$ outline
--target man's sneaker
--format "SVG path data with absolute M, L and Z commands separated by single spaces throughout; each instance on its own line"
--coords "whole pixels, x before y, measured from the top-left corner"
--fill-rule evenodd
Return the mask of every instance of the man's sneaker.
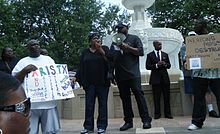
M 197 125 L 192 124 L 188 126 L 188 130 L 196 130 L 200 128 L 200 127 L 195 126 Z
M 218 113 L 217 115 L 216 111 L 213 110 L 209 112 L 209 115 L 210 117 L 219 118 Z
M 81 130 L 80 134 L 88 134 L 93 133 L 93 130 L 92 130 L 85 129 Z
M 105 131 L 107 130 L 100 128 L 98 128 L 97 133 L 98 134 L 105 134 Z

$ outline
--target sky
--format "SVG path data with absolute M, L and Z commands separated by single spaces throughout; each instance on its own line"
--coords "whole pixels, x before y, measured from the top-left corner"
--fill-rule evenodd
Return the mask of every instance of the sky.
M 106 3 L 107 6 L 109 3 L 117 5 L 124 6 L 121 4 L 121 0 L 100 0 L 105 3 Z
M 113 5 L 114 4 L 115 5 L 119 5 L 121 9 L 122 8 L 123 9 L 121 10 L 126 9 L 122 4 L 122 1 L 121 3 L 122 0 L 100 0 L 103 2 L 108 6 L 109 3 Z M 127 10 L 130 11 L 132 10 Z

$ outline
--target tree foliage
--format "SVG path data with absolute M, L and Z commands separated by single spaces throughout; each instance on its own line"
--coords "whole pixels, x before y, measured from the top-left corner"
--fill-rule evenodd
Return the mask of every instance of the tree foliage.
M 90 31 L 97 32 L 99 33 L 101 37 L 114 32 L 113 27 L 117 21 L 122 20 L 129 20 L 129 14 L 125 12 L 119 14 L 120 8 L 115 5 L 106 5 L 99 0 L 30 0 L 0 0 L 0 7 L 1 5 L 0 14 L 1 15 L 0 22 L 0 48 L 7 46 L 12 47 L 16 52 L 19 57 L 27 56 L 26 50 L 24 46 L 28 39 L 35 38 L 40 40 L 42 47 L 48 49 L 50 56 L 54 59 L 56 63 L 64 63 L 68 64 L 72 68 L 76 68 L 79 62 L 79 56 L 84 48 L 88 46 L 88 41 L 87 36 Z
M 206 18 L 208 20 L 209 24 L 209 30 L 215 33 L 220 32 L 220 1 L 218 0 L 156 0 L 154 4 L 149 10 L 149 12 L 152 16 L 152 22 L 154 27 L 167 27 L 176 29 L 180 31 L 183 35 L 187 35 L 189 31 L 193 30 L 193 25 L 196 19 L 202 18 Z

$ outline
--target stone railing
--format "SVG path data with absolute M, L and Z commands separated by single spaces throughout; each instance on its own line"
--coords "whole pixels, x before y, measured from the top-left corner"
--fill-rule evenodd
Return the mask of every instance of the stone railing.
M 67 119 L 82 119 L 84 118 L 85 108 L 85 95 L 84 90 L 80 89 L 74 91 L 76 97 L 72 99 L 66 100 L 58 101 L 58 107 L 60 118 Z M 192 105 L 190 97 L 191 96 L 185 95 L 183 87 L 183 82 L 182 80 L 180 81 L 171 83 L 171 110 L 173 115 L 176 116 L 191 115 L 192 111 Z M 123 117 L 122 103 L 121 102 L 118 90 L 116 86 L 111 86 L 111 88 L 109 92 L 108 105 L 108 114 L 109 118 L 116 118 Z M 142 84 L 142 88 L 143 88 L 147 103 L 149 112 L 150 115 L 153 116 L 154 107 L 153 106 L 153 99 L 151 86 L 147 84 Z M 135 98 L 132 94 L 132 103 L 133 109 L 135 116 L 139 116 L 138 114 L 138 110 Z M 161 97 L 161 112 L 163 115 L 163 100 Z M 96 103 L 95 115 L 97 118 L 97 105 Z

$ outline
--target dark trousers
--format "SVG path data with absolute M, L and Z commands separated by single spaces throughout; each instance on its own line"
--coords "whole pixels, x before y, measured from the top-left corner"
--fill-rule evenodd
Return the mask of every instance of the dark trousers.
M 220 109 L 220 79 L 210 79 L 194 77 L 193 80 L 193 86 L 194 104 L 192 118 L 192 124 L 194 124 L 199 127 L 202 127 L 203 123 L 205 120 L 207 111 L 206 110 L 206 102 L 205 95 L 208 90 L 208 86 L 214 94 L 216 98 L 218 109 L 219 111 Z
M 154 115 L 155 117 L 159 117 L 161 116 L 160 103 L 161 94 L 163 94 L 164 102 L 164 113 L 165 117 L 167 116 L 171 116 L 170 100 L 170 84 L 165 84 L 161 83 L 161 84 L 152 85 L 152 90 L 154 102 Z
M 106 129 L 108 124 L 108 116 L 107 103 L 108 99 L 109 87 L 105 86 L 99 86 L 89 85 L 85 90 L 85 115 L 84 128 L 89 130 L 93 130 L 94 128 L 94 114 L 95 104 L 96 96 L 98 99 L 98 113 L 97 124 L 97 128 L 99 128 Z
M 151 117 L 149 117 L 148 109 L 147 106 L 144 95 L 143 91 L 141 87 L 141 78 L 136 78 L 134 79 L 126 80 L 122 81 L 118 81 L 117 83 L 120 94 L 120 97 L 122 101 L 124 116 L 124 121 L 128 123 L 132 123 L 133 121 L 134 114 L 133 113 L 131 99 L 131 91 L 130 91 L 131 89 L 133 93 L 137 102 L 137 105 L 139 110 L 139 114 L 142 120 L 142 122 L 151 122 Z

